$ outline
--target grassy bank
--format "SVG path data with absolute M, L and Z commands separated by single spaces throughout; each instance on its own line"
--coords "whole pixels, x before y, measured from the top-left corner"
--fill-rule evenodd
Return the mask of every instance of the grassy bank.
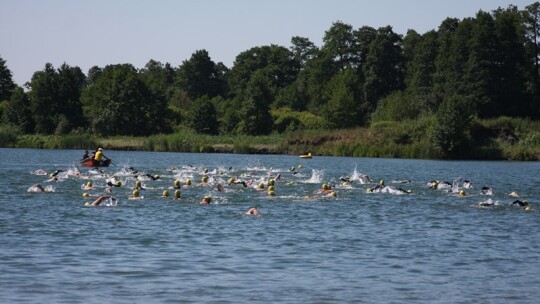
M 106 149 L 156 151 L 255 154 L 285 154 L 296 155 L 311 152 L 315 155 L 396 158 L 437 159 L 441 157 L 429 139 L 429 128 L 433 122 L 431 118 L 405 122 L 378 122 L 367 128 L 358 128 L 346 130 L 320 130 L 298 131 L 282 134 L 263 136 L 222 135 L 218 136 L 202 135 L 186 131 L 180 133 L 155 135 L 147 137 L 113 137 L 103 138 L 90 135 L 71 135 L 55 136 L 27 135 L 19 134 L 17 130 L 6 127 L 0 127 L 0 146 L 5 147 L 58 149 L 84 149 L 101 146 Z M 520 119 L 503 118 L 474 121 L 468 133 L 464 134 L 467 144 L 457 156 L 458 159 L 515 160 L 540 160 L 540 122 Z

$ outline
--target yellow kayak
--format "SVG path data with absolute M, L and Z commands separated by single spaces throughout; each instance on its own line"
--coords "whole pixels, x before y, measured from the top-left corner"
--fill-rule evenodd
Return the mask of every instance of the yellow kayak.
M 305 155 L 301 155 L 298 157 L 302 158 L 306 158 L 311 159 L 312 158 L 312 154 L 310 153 L 309 153 Z

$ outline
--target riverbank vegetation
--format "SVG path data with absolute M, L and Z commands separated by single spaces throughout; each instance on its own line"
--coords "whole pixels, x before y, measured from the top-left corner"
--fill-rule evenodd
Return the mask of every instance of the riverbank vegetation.
M 309 151 L 319 155 L 460 159 L 506 159 L 539 160 L 540 80 L 540 3 L 536 2 L 524 8 L 512 6 L 487 12 L 479 11 L 475 17 L 443 20 L 437 30 L 420 33 L 410 29 L 405 35 L 396 34 L 390 25 L 376 29 L 367 25 L 356 29 L 338 20 L 323 34 L 323 46 L 318 47 L 307 38 L 294 36 L 289 47 L 275 45 L 257 46 L 240 53 L 231 68 L 213 61 L 206 50 L 197 50 L 177 68 L 151 59 L 141 70 L 130 64 L 114 64 L 103 67 L 94 66 L 86 74 L 78 67 L 65 63 L 57 69 L 48 63 L 22 88 L 13 83 L 6 61 L 0 58 L 0 147 L 68 148 L 83 149 L 99 145 L 111 149 L 131 149 L 160 151 L 301 154 Z
M 315 130 L 293 131 L 265 136 L 233 135 L 201 135 L 188 130 L 171 134 L 164 134 L 141 137 L 126 136 L 96 137 L 87 134 L 77 135 L 34 135 L 22 134 L 15 130 L 0 129 L 0 144 L 4 147 L 60 149 L 85 149 L 101 146 L 106 149 L 169 152 L 179 152 L 281 154 L 297 155 L 309 152 L 315 155 L 396 158 L 439 159 L 444 157 L 426 134 L 435 122 L 432 117 L 418 120 L 397 122 L 391 121 L 381 121 L 368 128 L 362 128 L 335 130 Z M 469 133 L 465 134 L 459 150 L 455 154 L 454 159 L 516 160 L 525 161 L 540 161 L 540 122 L 528 120 L 502 117 L 497 119 L 473 121 Z

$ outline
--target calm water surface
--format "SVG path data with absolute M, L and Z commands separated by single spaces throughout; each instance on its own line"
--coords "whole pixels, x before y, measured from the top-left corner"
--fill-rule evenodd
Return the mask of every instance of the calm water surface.
M 321 157 L 307 160 L 292 156 L 167 153 L 104 151 L 118 165 L 106 168 L 104 174 L 80 168 L 81 177 L 74 176 L 76 163 L 84 151 L 62 150 L 0 149 L 1 189 L 0 198 L 0 303 L 195 303 L 206 302 L 233 303 L 269 302 L 316 303 L 537 303 L 540 296 L 540 163 L 522 162 L 469 162 Z M 91 179 L 96 189 L 88 191 L 94 197 L 105 191 L 106 179 L 115 174 L 121 179 L 123 186 L 112 190 L 118 201 L 116 206 L 86 207 L 81 186 Z M 425 186 L 431 180 L 452 181 L 460 177 L 472 181 L 474 189 L 467 189 L 465 198 Z M 282 178 L 276 183 L 274 197 L 240 185 L 231 186 L 226 183 L 231 176 L 254 181 L 254 185 L 280 173 Z M 127 171 L 130 166 L 141 172 L 160 176 L 159 181 L 143 180 L 142 200 L 128 200 L 136 180 Z M 195 186 L 182 190 L 181 200 L 161 199 L 161 192 L 178 179 L 192 178 Z M 413 191 L 410 195 L 365 192 L 382 179 L 391 186 L 393 180 L 411 180 L 394 186 Z M 314 194 L 324 182 L 336 185 L 337 197 L 329 198 Z M 516 199 L 507 195 L 513 191 L 532 204 L 533 212 L 509 204 Z M 49 176 L 32 174 L 37 168 L 52 172 L 61 169 L 59 183 L 48 182 Z M 27 188 L 37 182 L 55 190 L 48 193 L 28 193 Z M 209 170 L 210 186 L 197 186 L 205 168 Z M 263 216 L 247 216 L 243 213 L 253 206 L 258 206 Z M 361 173 L 370 176 L 374 184 L 362 184 L 356 179 Z M 213 197 L 212 205 L 202 206 L 198 203 L 205 194 Z M 494 192 L 492 196 L 479 195 L 481 186 L 490 186 Z M 477 204 L 490 198 L 499 205 L 481 208 Z M 341 185 L 340 177 L 353 177 L 351 187 Z M 292 174 L 289 168 L 301 165 L 300 173 Z M 224 185 L 225 192 L 217 192 L 217 183 Z

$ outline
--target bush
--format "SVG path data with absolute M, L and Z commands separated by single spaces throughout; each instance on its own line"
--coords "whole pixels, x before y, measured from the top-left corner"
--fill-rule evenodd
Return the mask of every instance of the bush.
M 21 135 L 21 133 L 19 129 L 15 127 L 7 125 L 0 125 L 0 147 L 15 147 L 16 144 L 19 136 Z

